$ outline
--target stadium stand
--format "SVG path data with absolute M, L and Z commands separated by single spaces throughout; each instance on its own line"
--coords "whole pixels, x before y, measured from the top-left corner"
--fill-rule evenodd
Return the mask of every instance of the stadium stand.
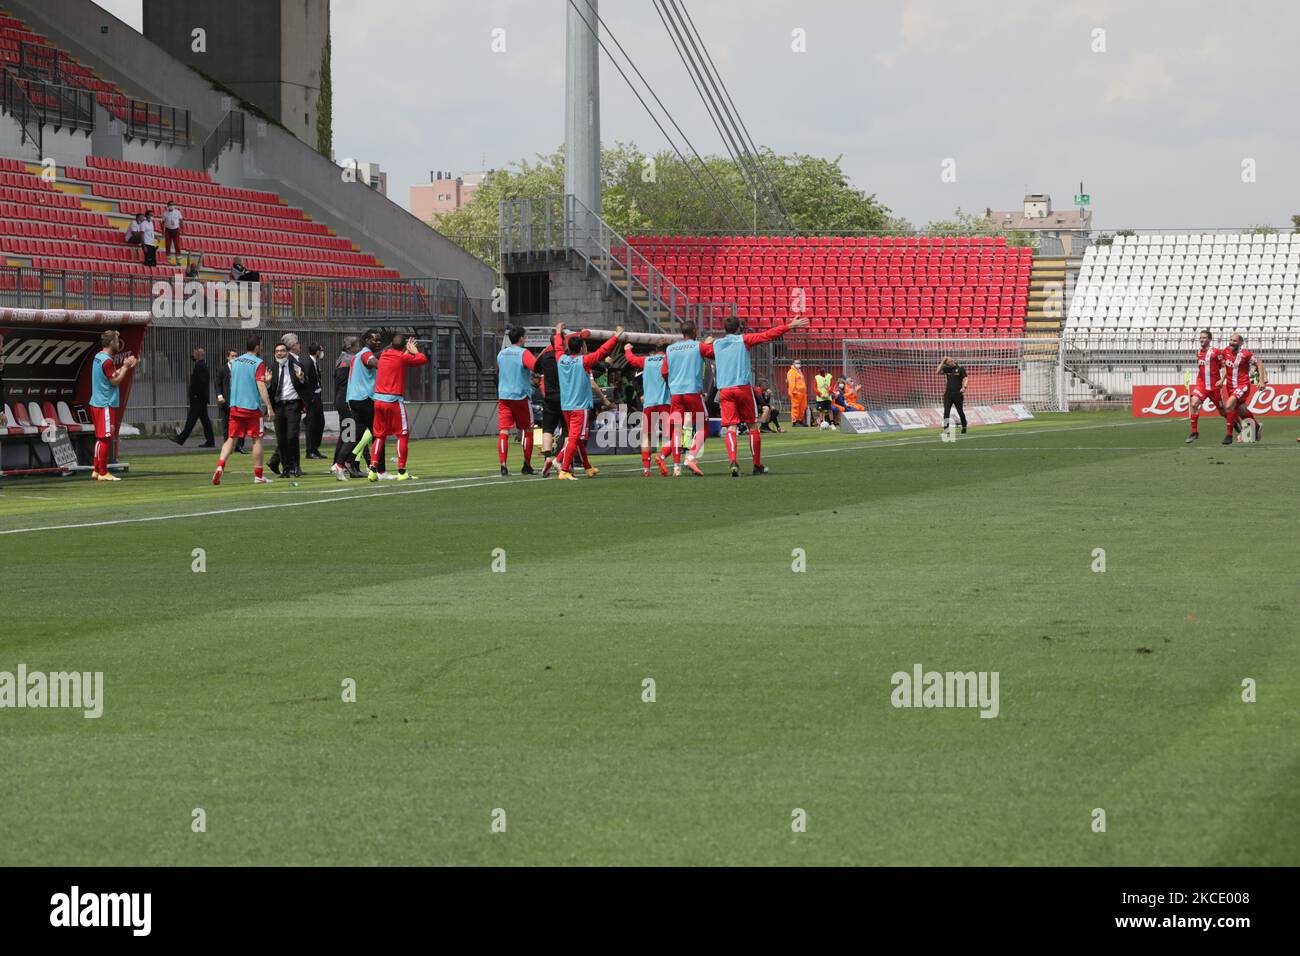
M 801 295 L 811 325 L 805 335 L 810 345 L 846 337 L 877 338 L 959 336 L 966 337 L 1018 337 L 1024 333 L 1033 250 L 1007 246 L 1005 237 L 775 237 L 641 236 L 628 241 L 693 301 L 736 303 L 738 315 L 756 325 L 772 324 L 792 314 L 792 298 Z
M 52 180 L 41 176 L 42 166 L 10 158 L 0 159 L 0 251 L 7 264 L 53 270 L 88 271 L 121 275 L 172 274 L 176 267 L 165 263 L 160 249 L 159 265 L 151 271 L 142 263 L 139 248 L 123 243 L 123 229 L 135 213 L 150 209 L 158 216 L 169 200 L 177 203 L 184 215 L 183 248 L 186 253 L 203 253 L 204 278 L 224 278 L 236 256 L 266 277 L 385 279 L 400 276 L 346 239 L 287 204 L 275 193 L 222 186 L 202 172 L 89 156 L 84 167 L 64 166 Z
M 24 21 L 0 11 L 0 65 L 54 82 L 90 91 L 101 106 L 117 119 L 127 120 L 129 112 L 134 114 L 135 121 L 139 124 L 158 117 L 148 117 L 145 105 L 132 101 L 123 90 L 105 80 L 62 49 L 52 44 L 48 38 L 31 29 Z M 45 94 L 31 90 L 34 101 L 43 98 Z
M 1300 337 L 1300 310 L 1296 307 L 1300 280 L 1300 235 L 1216 234 L 1117 235 L 1109 246 L 1089 246 L 1085 253 L 1067 313 L 1066 334 L 1133 339 L 1136 345 L 1151 347 L 1186 347 L 1199 328 L 1239 331 L 1253 341 L 1285 341 Z

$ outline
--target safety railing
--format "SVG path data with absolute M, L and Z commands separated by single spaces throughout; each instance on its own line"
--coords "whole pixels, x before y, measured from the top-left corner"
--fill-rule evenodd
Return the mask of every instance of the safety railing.
M 242 151 L 245 141 L 246 114 L 239 110 L 230 110 L 205 139 L 202 145 L 202 163 L 205 170 L 219 168 L 220 156 L 227 146 L 239 145 Z

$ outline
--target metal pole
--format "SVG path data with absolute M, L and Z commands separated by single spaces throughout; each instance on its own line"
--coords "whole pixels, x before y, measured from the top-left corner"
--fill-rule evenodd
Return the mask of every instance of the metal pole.
M 600 158 L 600 121 L 598 24 L 598 0 L 583 0 L 568 5 L 566 24 L 565 140 L 566 153 L 565 190 L 596 216 L 601 215 Z

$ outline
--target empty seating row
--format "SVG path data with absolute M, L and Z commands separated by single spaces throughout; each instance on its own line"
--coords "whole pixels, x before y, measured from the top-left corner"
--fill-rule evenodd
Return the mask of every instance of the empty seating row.
M 1227 325 L 1281 329 L 1300 328 L 1300 237 L 1288 234 L 1190 234 L 1117 236 L 1111 246 L 1087 248 L 1067 311 L 1066 331 L 1167 329 Z
M 39 434 L 47 421 L 55 422 L 71 433 L 78 433 L 84 430 L 93 432 L 94 426 L 88 421 L 80 422 L 75 418 L 66 402 L 60 401 L 56 404 L 47 400 L 40 404 L 34 401 L 25 403 L 18 401 L 4 405 L 7 425 L 5 430 L 10 436 Z
M 62 171 L 65 178 L 74 181 L 152 189 L 174 192 L 180 202 L 184 197 L 195 196 L 222 198 L 257 203 L 282 204 L 278 194 L 264 191 L 229 187 L 218 184 L 158 175 L 156 171 L 152 176 L 134 171 L 128 172 L 69 166 Z
M 90 155 L 85 158 L 86 166 L 97 169 L 156 176 L 161 167 L 138 162 Z M 205 171 L 192 170 L 166 167 L 166 172 L 171 179 L 186 180 L 203 183 L 213 183 L 211 176 Z
M 104 227 L 80 227 L 12 220 L 0 220 L 0 249 L 20 255 L 70 255 L 81 254 L 94 259 L 134 260 L 142 258 L 138 247 L 126 245 L 120 232 Z M 374 266 L 374 259 L 368 255 L 350 250 L 324 249 L 296 245 L 263 243 L 254 241 L 247 236 L 235 240 L 199 237 L 190 232 L 184 246 L 194 253 L 241 255 L 298 261 L 333 263 L 357 266 Z M 53 247 L 79 247 L 80 253 L 62 248 L 54 252 Z

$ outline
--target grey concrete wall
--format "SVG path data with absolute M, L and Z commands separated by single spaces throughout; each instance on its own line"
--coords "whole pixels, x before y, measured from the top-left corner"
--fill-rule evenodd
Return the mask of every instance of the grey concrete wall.
M 281 79 L 279 113 L 279 121 L 314 149 L 318 143 L 319 99 L 322 54 L 329 35 L 329 0 L 279 0 L 281 45 L 280 52 Z
M 281 18 L 273 14 L 279 5 L 277 0 L 143 0 L 142 20 L 144 36 L 183 64 L 201 71 L 216 79 L 275 118 L 280 119 Z M 205 31 L 202 50 L 194 50 L 193 32 L 196 28 Z
M 403 274 L 414 277 L 435 276 L 460 279 L 470 296 L 487 299 L 496 283 L 494 271 L 380 194 L 359 183 L 343 183 L 342 170 L 286 130 L 250 115 L 247 148 L 224 156 L 215 178 L 229 185 L 274 190 L 316 218 L 321 219 Z M 123 88 L 149 100 L 190 108 L 196 143 L 181 165 L 197 168 L 201 142 L 231 108 L 229 95 L 89 0 L 5 0 L 8 10 Z

